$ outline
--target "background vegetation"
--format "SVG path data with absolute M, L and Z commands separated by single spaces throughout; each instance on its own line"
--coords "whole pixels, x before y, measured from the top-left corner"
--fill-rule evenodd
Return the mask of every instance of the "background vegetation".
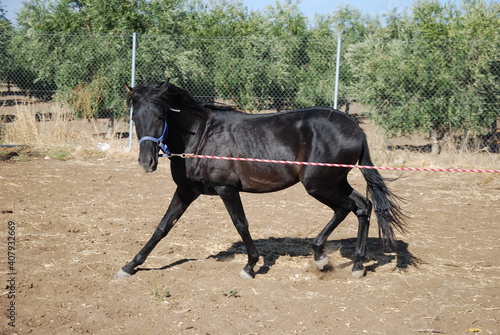
M 229 0 L 202 1 L 198 0 L 58 0 L 46 1 L 30 0 L 24 2 L 15 26 L 5 19 L 4 11 L 0 9 L 0 77 L 16 85 L 28 94 L 48 100 L 56 99 L 71 107 L 81 117 L 120 117 L 128 114 L 124 102 L 123 85 L 130 81 L 132 33 L 138 33 L 137 68 L 137 83 L 156 82 L 171 76 L 173 82 L 188 89 L 201 100 L 224 99 L 246 110 L 274 109 L 278 111 L 314 105 L 332 105 L 337 34 L 342 33 L 340 103 L 355 100 L 369 109 L 374 120 L 393 136 L 428 131 L 436 144 L 444 137 L 459 133 L 469 136 L 493 136 L 497 133 L 496 120 L 499 116 L 500 74 L 500 4 L 494 1 L 464 0 L 459 5 L 449 4 L 443 5 L 434 0 L 417 0 L 408 12 L 393 11 L 382 17 L 366 16 L 350 5 L 343 5 L 331 14 L 318 15 L 310 22 L 298 8 L 298 1 L 289 0 L 279 1 L 262 11 L 251 11 L 240 2 Z

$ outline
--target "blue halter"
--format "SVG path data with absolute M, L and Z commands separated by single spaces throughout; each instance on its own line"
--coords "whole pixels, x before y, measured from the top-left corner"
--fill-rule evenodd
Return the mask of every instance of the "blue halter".
M 165 143 L 163 143 L 164 139 L 167 137 L 168 133 L 168 126 L 166 112 L 164 115 L 164 127 L 161 136 L 157 138 L 156 137 L 148 136 L 144 136 L 139 140 L 139 144 L 147 140 L 157 143 L 163 153 L 163 154 L 159 153 L 158 157 L 170 157 L 172 156 L 171 152 Z M 172 111 L 178 112 L 181 110 L 173 109 L 171 108 Z

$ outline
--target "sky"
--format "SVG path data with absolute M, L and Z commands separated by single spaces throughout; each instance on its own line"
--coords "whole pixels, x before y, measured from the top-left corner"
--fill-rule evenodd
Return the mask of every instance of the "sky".
M 386 13 L 395 8 L 400 12 L 412 6 L 414 0 L 302 0 L 299 7 L 304 14 L 309 18 L 313 18 L 315 14 L 327 14 L 332 12 L 338 8 L 341 5 L 349 4 L 353 7 L 360 10 L 367 15 L 373 16 Z M 273 0 L 243 0 L 244 4 L 250 9 L 258 10 L 259 9 L 263 9 L 269 5 L 276 2 Z
M 321 14 L 325 14 L 333 12 L 339 5 L 347 3 L 360 10 L 365 14 L 372 16 L 384 14 L 395 8 L 400 12 L 412 6 L 414 0 L 327 0 L 302 0 L 299 6 L 302 12 L 308 17 L 312 19 L 316 13 Z M 22 6 L 23 1 L 17 0 L 0 0 L 2 6 L 6 12 L 6 17 L 13 23 L 17 12 Z M 261 10 L 275 3 L 275 0 L 242 0 L 245 6 L 246 6 L 251 10 Z M 439 0 L 443 3 L 455 3 L 458 1 L 444 0 Z

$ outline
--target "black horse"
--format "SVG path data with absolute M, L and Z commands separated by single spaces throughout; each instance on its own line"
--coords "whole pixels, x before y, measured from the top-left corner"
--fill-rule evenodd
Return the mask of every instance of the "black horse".
M 373 203 L 379 226 L 379 233 L 385 246 L 396 247 L 394 229 L 404 231 L 404 217 L 397 202 L 397 198 L 387 187 L 377 170 L 369 169 L 362 170 L 372 202 L 350 186 L 346 178 L 351 168 L 292 165 L 179 157 L 169 153 L 193 153 L 199 155 L 210 155 L 313 162 L 372 165 L 365 135 L 354 118 L 339 111 L 324 107 L 314 107 L 282 113 L 253 115 L 240 112 L 228 106 L 200 103 L 189 92 L 166 81 L 154 86 L 127 87 L 129 101 L 133 106 L 133 117 L 140 142 L 139 163 L 147 173 L 156 171 L 160 149 L 165 152 L 170 159 L 172 177 L 177 187 L 169 207 L 151 238 L 138 254 L 116 274 L 115 278 L 125 278 L 135 273 L 135 268 L 143 263 L 160 240 L 165 237 L 190 204 L 201 194 L 216 195 L 220 196 L 247 250 L 248 262 L 240 274 L 244 278 L 255 277 L 254 267 L 260 257 L 251 237 L 239 192 L 261 193 L 282 190 L 300 181 L 308 193 L 334 211 L 334 216 L 313 242 L 314 259 L 319 269 L 323 270 L 328 263 L 324 248 L 327 238 L 349 213 L 353 212 L 358 218 L 359 224 L 353 269 L 353 277 L 359 277 L 365 274 L 363 263 L 365 259 L 370 217 Z

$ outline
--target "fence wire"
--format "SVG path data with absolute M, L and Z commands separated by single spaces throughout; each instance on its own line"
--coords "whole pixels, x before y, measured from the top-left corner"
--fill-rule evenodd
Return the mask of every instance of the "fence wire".
M 356 112 L 363 112 L 384 128 L 389 136 L 400 136 L 417 132 L 430 134 L 432 141 L 440 141 L 445 137 L 458 137 L 478 141 L 490 151 L 498 152 L 498 126 L 500 91 L 500 62 L 497 41 L 444 41 L 432 44 L 422 44 L 414 41 L 368 40 L 354 43 L 343 43 L 340 68 L 339 108 L 346 111 L 356 103 Z M 328 39 L 228 38 L 193 38 L 159 35 L 137 35 L 136 64 L 136 84 L 153 83 L 170 78 L 173 83 L 190 91 L 198 100 L 226 102 L 246 111 L 282 111 L 317 105 L 333 106 L 337 44 L 337 36 Z M 129 83 L 132 53 L 132 35 L 24 34 L 13 33 L 0 35 L 0 41 L 4 48 L 0 56 L 0 76 L 2 80 L 3 107 L 0 113 L 4 122 L 14 121 L 15 115 L 5 111 L 5 107 L 13 104 L 19 97 L 28 97 L 42 101 L 58 101 L 69 107 L 76 117 L 93 118 L 127 119 L 128 111 L 125 101 L 124 84 Z

